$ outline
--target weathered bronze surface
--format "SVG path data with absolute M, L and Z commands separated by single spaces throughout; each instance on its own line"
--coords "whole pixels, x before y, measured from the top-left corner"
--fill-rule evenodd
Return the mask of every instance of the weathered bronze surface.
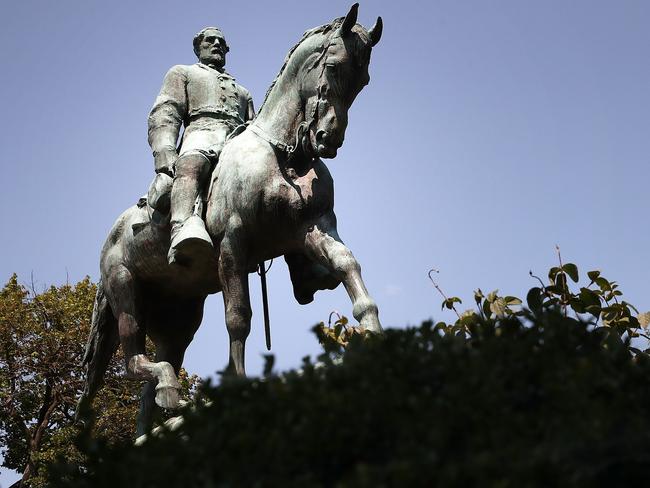
M 138 429 L 142 434 L 149 424 L 154 403 L 169 409 L 178 406 L 178 373 L 186 349 L 200 324 L 206 295 L 222 291 L 225 307 L 225 319 L 230 338 L 230 372 L 244 376 L 244 349 L 252 318 L 247 277 L 263 261 L 283 255 L 288 265 L 296 299 L 301 304 L 310 303 L 316 290 L 332 289 L 342 282 L 352 301 L 354 317 L 368 330 L 381 332 L 377 306 L 366 290 L 357 260 L 339 238 L 333 206 L 333 181 L 322 158 L 333 158 L 342 144 L 347 124 L 347 113 L 355 97 L 368 82 L 371 49 L 381 39 L 382 18 L 368 31 L 356 22 L 358 6 L 354 4 L 347 16 L 308 31 L 288 54 L 255 119 L 249 93 L 223 71 L 227 46 L 219 29 L 207 27 L 193 42 L 200 63 L 192 66 L 176 66 L 169 70 L 149 118 L 149 141 L 153 150 L 157 175 L 146 200 L 126 210 L 115 222 L 101 253 L 101 277 L 85 360 L 88 373 L 83 399 L 93 399 L 110 358 L 121 342 L 130 376 L 149 380 L 144 389 Z M 145 334 L 157 345 L 155 363 L 145 355 Z M 189 229 L 177 251 L 170 251 L 170 242 Z M 177 139 L 182 124 L 186 130 L 177 153 Z

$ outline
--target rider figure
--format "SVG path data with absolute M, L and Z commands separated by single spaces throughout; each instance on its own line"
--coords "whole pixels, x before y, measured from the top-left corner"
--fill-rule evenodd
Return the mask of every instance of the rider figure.
M 169 70 L 164 79 L 162 88 L 148 117 L 148 140 L 153 152 L 156 173 L 165 173 L 174 178 L 171 194 L 171 243 L 168 257 L 169 263 L 185 261 L 190 257 L 187 253 L 196 252 L 196 246 L 211 251 L 212 243 L 201 217 L 194 212 L 194 205 L 208 180 L 228 135 L 238 126 L 254 118 L 254 110 L 251 94 L 224 70 L 226 54 L 229 50 L 222 32 L 216 27 L 208 27 L 197 33 L 193 40 L 194 50 L 199 62 L 193 65 L 176 65 Z M 177 143 L 181 125 L 184 129 L 178 153 Z

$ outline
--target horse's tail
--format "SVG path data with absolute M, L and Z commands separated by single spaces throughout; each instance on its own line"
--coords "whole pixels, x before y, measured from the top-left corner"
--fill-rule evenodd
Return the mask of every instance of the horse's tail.
M 89 405 L 103 382 L 103 378 L 109 363 L 119 344 L 119 335 L 117 321 L 113 314 L 107 299 L 102 282 L 99 281 L 97 288 L 91 322 L 91 327 L 82 363 L 86 371 L 84 390 L 78 404 L 76 414 L 79 418 L 80 410 Z

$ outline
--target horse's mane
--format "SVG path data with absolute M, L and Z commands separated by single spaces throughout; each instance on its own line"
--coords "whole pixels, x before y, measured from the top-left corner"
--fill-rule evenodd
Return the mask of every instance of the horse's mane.
M 336 32 L 336 29 L 343 23 L 344 17 L 334 19 L 331 23 L 319 26 L 306 31 L 305 32 L 302 37 L 289 51 L 279 72 L 272 82 L 266 92 L 264 100 L 257 113 L 260 114 L 270 94 L 279 78 L 281 77 L 293 53 L 304 41 L 313 36 L 319 34 L 324 34 Z

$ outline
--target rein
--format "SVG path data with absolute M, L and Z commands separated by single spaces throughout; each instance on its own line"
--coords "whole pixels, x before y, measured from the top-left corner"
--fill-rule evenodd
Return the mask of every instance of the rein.
M 253 122 L 248 128 L 258 136 L 270 144 L 275 148 L 282 152 L 287 154 L 287 158 L 291 157 L 295 151 L 297 146 L 297 140 L 295 145 L 290 145 L 273 138 L 269 135 L 262 129 Z M 298 133 L 296 137 L 298 138 Z

